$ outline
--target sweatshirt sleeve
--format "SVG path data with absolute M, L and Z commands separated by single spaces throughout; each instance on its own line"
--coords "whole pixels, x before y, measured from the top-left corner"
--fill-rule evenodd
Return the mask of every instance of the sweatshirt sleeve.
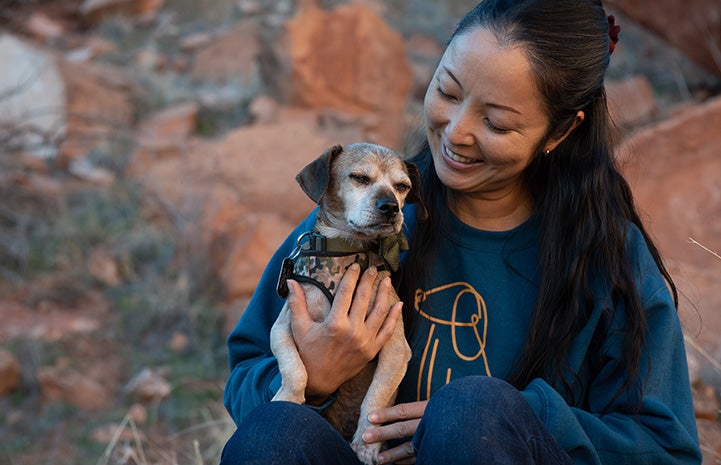
M 677 312 L 669 291 L 644 245 L 636 251 L 640 274 L 638 283 L 647 320 L 646 345 L 640 362 L 639 377 L 645 382 L 642 399 L 627 392 L 615 397 L 625 376 L 622 360 L 623 345 L 620 334 L 623 327 L 623 312 L 617 311 L 612 326 L 606 333 L 601 349 L 603 356 L 599 367 L 591 376 L 580 404 L 583 408 L 568 405 L 563 396 L 542 379 L 534 379 L 522 393 L 549 430 L 577 464 L 689 465 L 701 463 L 702 458 L 699 446 L 689 380 L 683 335 Z
M 277 280 L 283 259 L 290 255 L 296 245 L 297 237 L 304 232 L 309 231 L 315 222 L 316 211 L 313 211 L 286 239 L 272 257 L 263 273 L 250 301 L 239 321 L 230 334 L 227 342 L 229 353 L 230 375 L 225 387 L 224 396 L 224 404 L 236 424 L 240 423 L 248 412 L 258 405 L 268 402 L 280 387 L 281 379 L 276 360 L 270 348 L 270 330 L 285 302 L 276 293 Z

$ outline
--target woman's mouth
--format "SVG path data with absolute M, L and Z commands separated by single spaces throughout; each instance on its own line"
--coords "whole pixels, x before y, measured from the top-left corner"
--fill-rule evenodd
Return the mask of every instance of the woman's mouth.
M 478 163 L 481 161 L 479 160 L 467 158 L 457 154 L 452 151 L 446 146 L 442 144 L 442 149 L 445 156 L 449 159 L 455 162 L 468 165 Z

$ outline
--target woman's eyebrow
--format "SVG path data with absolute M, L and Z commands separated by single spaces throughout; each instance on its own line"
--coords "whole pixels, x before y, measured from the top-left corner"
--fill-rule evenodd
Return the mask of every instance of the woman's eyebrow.
M 522 113 L 518 110 L 510 106 L 500 104 L 492 102 L 484 102 L 485 105 L 491 107 L 512 112 L 521 115 Z M 443 65 L 443 69 L 446 73 L 459 87 L 462 91 L 463 86 L 451 70 L 447 67 Z

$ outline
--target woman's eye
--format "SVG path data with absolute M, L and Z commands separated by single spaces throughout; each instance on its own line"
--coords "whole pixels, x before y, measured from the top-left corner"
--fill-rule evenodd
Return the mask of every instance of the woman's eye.
M 451 101 L 453 101 L 457 100 L 454 96 L 446 92 L 439 86 L 436 89 L 438 94 L 444 99 Z
M 351 174 L 350 173 L 349 178 L 355 182 L 362 185 L 369 185 L 370 183 L 370 179 L 368 176 L 360 174 Z
M 488 128 L 492 131 L 497 133 L 504 134 L 509 132 L 509 130 L 502 128 L 499 127 L 493 124 L 490 119 L 486 118 L 485 117 L 484 122 Z

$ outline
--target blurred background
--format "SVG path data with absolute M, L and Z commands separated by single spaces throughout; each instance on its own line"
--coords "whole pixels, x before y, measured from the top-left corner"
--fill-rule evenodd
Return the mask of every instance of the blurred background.
M 422 96 L 455 22 L 475 4 L 474 0 L 0 0 L 0 464 L 212 464 L 234 427 L 222 406 L 222 390 L 228 374 L 225 338 L 243 311 L 270 254 L 312 207 L 293 180 L 300 168 L 332 145 L 364 140 L 386 144 L 410 154 L 419 145 Z M 610 0 L 605 4 L 622 28 L 607 80 L 611 110 L 620 129 L 618 157 L 632 185 L 639 205 L 681 289 L 680 314 L 684 325 L 698 422 L 706 464 L 721 463 L 721 426 L 718 421 L 721 366 L 721 87 L 721 3 L 717 0 Z

